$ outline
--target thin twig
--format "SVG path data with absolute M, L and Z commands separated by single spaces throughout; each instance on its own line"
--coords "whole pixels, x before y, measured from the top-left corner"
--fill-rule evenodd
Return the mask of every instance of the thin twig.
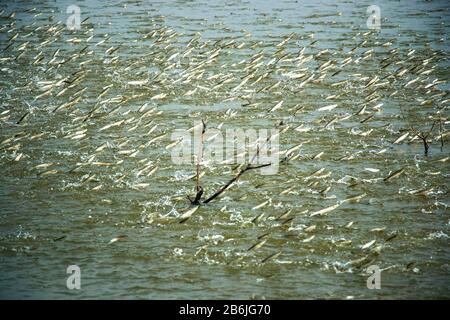
M 193 201 L 189 196 L 188 194 L 187 197 L 193 206 L 194 205 L 200 205 L 200 200 L 203 194 L 203 189 L 200 185 L 199 187 L 199 191 L 198 189 L 195 199 Z
M 192 205 L 198 205 L 200 204 L 200 200 L 203 194 L 203 189 L 201 185 L 200 184 L 200 174 L 201 162 L 203 158 L 203 149 L 204 137 L 206 130 L 206 124 L 202 118 L 202 130 L 200 139 L 200 143 L 199 150 L 197 155 L 196 172 L 196 196 L 194 200 L 193 200 L 188 196 L 187 196 Z
M 196 174 L 196 191 L 199 192 L 201 187 L 200 186 L 200 162 L 202 161 L 203 157 L 203 150 L 204 136 L 206 129 L 206 124 L 202 118 L 202 131 L 200 140 L 200 144 L 199 151 L 197 155 Z
M 250 161 L 250 165 L 249 163 L 245 168 L 240 170 L 237 175 L 230 180 L 223 186 L 212 195 L 203 202 L 204 203 L 206 204 L 213 200 L 225 191 L 247 171 L 249 170 L 256 169 L 269 166 L 272 164 L 270 163 L 257 166 L 252 166 L 251 163 L 253 163 L 255 159 L 259 154 L 260 152 L 260 147 L 258 143 L 257 148 L 257 150 Z M 263 146 L 267 144 L 272 138 L 272 136 L 271 136 L 266 139 L 266 140 L 263 145 Z
M 428 155 L 429 145 L 428 141 L 427 140 L 429 136 L 432 132 L 438 120 L 435 120 L 432 125 L 430 129 L 426 135 L 424 132 L 420 132 L 412 126 L 412 125 L 405 117 L 402 109 L 400 106 L 401 117 L 402 115 L 403 120 L 407 122 L 409 126 L 411 131 L 418 137 L 422 140 L 424 147 L 424 152 L 426 156 Z
M 272 164 L 270 162 L 269 164 L 265 164 L 256 166 L 247 165 L 245 168 L 240 170 L 237 175 L 230 180 L 222 187 L 218 190 L 211 196 L 204 201 L 203 203 L 207 204 L 208 203 L 213 200 L 229 188 L 231 184 L 232 184 L 236 181 L 247 171 L 254 169 L 256 169 L 269 166 Z

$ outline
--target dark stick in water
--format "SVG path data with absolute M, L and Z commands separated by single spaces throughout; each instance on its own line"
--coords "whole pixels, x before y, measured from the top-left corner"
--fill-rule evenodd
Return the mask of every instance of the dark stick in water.
M 200 200 L 203 194 L 203 189 L 200 185 L 200 163 L 203 157 L 203 151 L 204 135 L 206 131 L 206 124 L 202 118 L 202 129 L 199 154 L 197 155 L 196 174 L 196 196 L 194 200 L 193 200 L 188 196 L 187 196 L 192 205 L 198 205 L 200 204 Z
M 202 118 L 202 129 L 200 147 L 199 153 L 197 156 L 196 176 L 196 191 L 198 192 L 200 189 L 200 163 L 203 157 L 203 150 L 204 136 L 206 129 L 206 124 Z
M 252 166 L 251 164 L 247 164 L 244 168 L 239 171 L 237 175 L 227 182 L 223 187 L 216 191 L 213 195 L 206 199 L 203 203 L 207 204 L 208 203 L 213 200 L 225 191 L 226 191 L 228 187 L 236 181 L 246 172 L 250 170 L 255 169 L 266 167 L 271 165 L 271 163 L 267 163 L 269 164 L 264 164 L 256 166 Z M 252 159 L 250 162 L 253 163 L 258 155 L 260 151 L 260 147 L 258 146 L 257 150 Z M 264 144 L 264 145 L 268 143 L 271 139 L 271 137 L 268 137 Z
M 222 187 L 218 190 L 211 196 L 204 201 L 203 203 L 207 204 L 208 203 L 213 200 L 225 191 L 230 185 L 236 181 L 246 172 L 250 170 L 269 166 L 272 164 L 268 163 L 270 164 L 264 164 L 256 166 L 247 165 L 245 168 L 240 170 L 237 175 L 230 180 Z
M 407 122 L 412 132 L 423 141 L 424 149 L 425 156 L 428 156 L 429 144 L 427 140 L 429 136 L 432 132 L 437 122 L 441 123 L 441 119 L 437 120 L 434 121 L 430 129 L 426 135 L 424 132 L 420 132 L 412 126 L 412 125 L 404 116 L 402 108 L 400 106 L 400 110 L 402 118 Z M 442 134 L 441 136 L 441 151 L 442 149 L 443 143 L 442 138 Z
M 440 115 L 439 120 L 439 128 L 440 136 L 441 148 L 441 152 L 442 152 L 444 144 L 444 142 L 442 132 L 443 131 L 442 128 L 443 127 L 442 124 L 442 119 Z
M 189 196 L 187 196 L 190 201 L 192 205 L 200 205 L 200 200 L 203 194 L 203 189 L 200 185 L 195 198 L 193 201 Z
M 427 134 L 424 134 L 424 132 L 418 132 L 416 129 L 411 126 L 411 130 L 423 141 L 424 148 L 424 152 L 426 156 L 428 155 L 429 145 L 427 140 L 429 135 L 430 135 L 434 128 L 437 121 L 435 121 Z

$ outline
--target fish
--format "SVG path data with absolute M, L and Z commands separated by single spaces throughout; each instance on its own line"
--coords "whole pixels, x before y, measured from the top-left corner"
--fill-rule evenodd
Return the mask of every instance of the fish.
M 334 109 L 339 105 L 336 104 L 331 104 L 333 105 L 329 105 L 319 108 L 318 111 L 330 111 Z
M 389 236 L 383 241 L 388 242 L 389 242 L 391 241 L 399 235 L 395 233 Z
M 290 187 L 286 189 L 281 192 L 280 191 L 280 195 L 283 195 L 288 193 L 292 191 L 295 187 L 296 186 L 291 186 L 293 187 Z
M 416 261 L 411 261 L 413 262 L 409 262 L 406 266 L 405 269 L 408 270 L 412 268 L 416 263 Z
M 53 174 L 57 174 L 59 171 L 55 169 L 51 169 L 53 170 L 49 170 L 38 174 L 38 175 L 43 176 L 51 175 Z
M 159 100 L 164 98 L 168 95 L 165 93 L 160 93 L 162 94 L 158 94 L 150 98 L 150 100 Z
M 256 250 L 262 247 L 267 241 L 267 239 L 264 239 L 256 243 L 247 249 L 247 251 Z
M 168 150 L 174 147 L 178 144 L 184 140 L 181 138 L 177 140 L 170 144 L 165 147 L 166 149 L 167 150 Z
M 55 164 L 52 162 L 50 163 L 45 163 L 39 164 L 31 168 L 34 169 L 44 169 L 49 167 Z
M 403 172 L 404 172 L 405 168 L 401 168 L 401 169 L 395 171 L 390 174 L 383 179 L 385 181 L 390 181 L 390 180 L 400 176 Z
M 336 203 L 336 204 L 323 209 L 317 211 L 310 214 L 309 216 L 312 217 L 318 215 L 322 215 L 332 211 L 336 209 L 340 206 L 340 203 Z
M 290 214 L 292 211 L 292 209 L 289 209 L 287 210 L 274 220 L 283 220 L 287 218 Z
M 349 262 L 345 263 L 345 266 L 354 267 L 359 268 L 372 262 L 373 259 L 368 255 L 365 256 L 354 260 L 348 261 Z
M 364 123 L 368 121 L 374 117 L 374 115 L 372 114 L 370 115 L 364 119 L 360 121 L 360 123 Z
M 313 156 L 312 159 L 313 160 L 319 159 L 324 153 L 322 150 L 321 152 Z
M 121 240 L 125 239 L 128 236 L 124 235 L 120 235 L 110 240 L 108 244 L 109 244 L 109 245 Z
M 108 129 L 114 127 L 119 126 L 123 124 L 125 120 L 119 120 L 119 121 L 106 125 L 98 130 L 100 132 Z
M 136 86 L 134 85 L 139 86 L 140 86 L 144 85 L 148 83 L 148 80 L 144 79 L 145 80 L 138 80 L 128 81 L 127 84 L 129 85 Z
M 265 206 L 269 203 L 269 200 L 266 201 L 252 208 L 252 210 L 256 210 L 261 208 Z
M 274 253 L 270 255 L 263 259 L 262 260 L 261 262 L 262 264 L 268 262 L 270 260 L 272 260 L 278 258 L 282 253 L 282 251 L 280 251 L 275 253 Z
M 358 196 L 350 197 L 344 200 L 342 200 L 342 203 L 347 202 L 358 202 L 368 194 L 364 193 L 359 195 Z
M 179 217 L 180 219 L 179 223 L 181 224 L 187 221 L 193 214 L 194 213 L 199 209 L 199 206 L 198 206 L 193 207 L 193 208 L 186 211 Z
M 271 233 L 267 232 L 257 237 L 257 240 L 260 240 L 268 237 L 270 234 Z
M 397 144 L 401 142 L 406 139 L 409 135 L 409 132 L 408 132 L 404 134 L 398 138 L 393 142 L 393 144 Z
M 14 159 L 14 161 L 17 161 L 15 162 L 19 161 L 21 161 L 19 160 L 23 157 L 23 153 L 19 153 Z
M 361 246 L 361 249 L 364 250 L 372 246 L 376 241 L 377 240 L 373 240 Z
M 282 106 L 284 101 L 282 100 L 276 104 L 269 112 L 273 112 L 277 110 Z
M 132 186 L 134 187 L 132 188 L 137 189 L 143 189 L 149 186 L 151 184 L 149 183 L 138 183 Z
M 251 223 L 255 223 L 255 224 L 257 223 L 264 217 L 265 213 L 263 213 L 265 212 L 261 213 L 251 220 Z

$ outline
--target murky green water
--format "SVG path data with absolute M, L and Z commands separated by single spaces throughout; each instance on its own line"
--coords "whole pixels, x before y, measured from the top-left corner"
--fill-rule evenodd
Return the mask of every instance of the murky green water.
M 92 1 L 2 1 L 0 24 L 0 164 L 0 297 L 5 298 L 124 298 L 263 299 L 334 298 L 376 299 L 389 298 L 450 298 L 448 105 L 448 48 L 449 14 L 447 1 L 380 1 L 381 30 L 369 30 L 366 26 L 368 1 L 104 1 L 101 5 Z M 250 171 L 216 200 L 199 208 L 188 221 L 179 224 L 181 215 L 191 208 L 186 195 L 194 196 L 194 165 L 175 165 L 171 160 L 170 135 L 177 129 L 188 129 L 203 117 L 210 128 L 279 129 L 282 152 L 299 145 L 274 176 Z M 238 172 L 234 165 L 210 164 L 202 168 L 201 183 L 208 197 Z M 82 24 L 79 32 L 66 29 L 66 7 L 72 4 L 80 6 Z M 367 290 L 365 269 L 371 264 L 381 267 L 381 290 Z M 81 267 L 81 290 L 66 289 L 67 266 Z M 427 133 L 434 123 L 428 156 L 424 156 L 424 147 L 411 128 Z M 247 250 L 261 239 L 267 241 L 259 248 Z M 385 180 L 394 171 L 404 168 L 400 175 Z M 282 107 L 270 112 L 282 100 Z

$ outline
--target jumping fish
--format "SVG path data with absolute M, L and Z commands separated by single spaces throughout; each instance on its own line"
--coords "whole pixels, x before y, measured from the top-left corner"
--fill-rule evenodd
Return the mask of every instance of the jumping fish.
M 403 173 L 405 169 L 403 168 L 400 169 L 393 172 L 383 179 L 384 181 L 388 181 L 399 176 Z
M 340 206 L 340 203 L 336 203 L 336 204 L 323 209 L 317 211 L 310 214 L 310 218 L 311 217 L 318 215 L 323 215 L 334 210 Z

